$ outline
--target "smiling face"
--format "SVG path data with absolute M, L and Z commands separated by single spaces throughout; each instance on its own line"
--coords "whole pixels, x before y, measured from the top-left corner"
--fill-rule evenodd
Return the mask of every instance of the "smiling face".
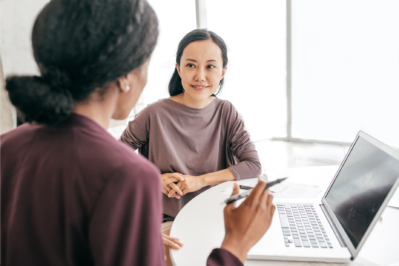
M 210 39 L 203 41 L 195 41 L 186 46 L 184 50 L 180 61 L 180 65 L 176 64 L 176 68 L 181 78 L 184 91 L 184 96 L 185 100 L 194 103 L 206 103 L 210 101 L 210 96 L 217 91 L 220 82 L 223 78 L 227 69 L 228 68 L 223 68 L 223 62 L 221 50 L 218 45 Z

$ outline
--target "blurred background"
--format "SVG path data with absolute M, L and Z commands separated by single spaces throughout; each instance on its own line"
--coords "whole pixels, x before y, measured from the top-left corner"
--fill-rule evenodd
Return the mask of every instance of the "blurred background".
M 359 129 L 394 147 L 399 147 L 399 39 L 399 0 L 302 0 L 298 1 L 269 0 L 265 1 L 251 0 L 242 1 L 230 0 L 149 0 L 160 20 L 160 37 L 150 63 L 148 84 L 138 103 L 127 120 L 111 123 L 109 132 L 118 138 L 129 121 L 147 105 L 160 99 L 169 97 L 167 87 L 174 68 L 178 43 L 186 33 L 197 28 L 206 28 L 215 32 L 225 40 L 228 48 L 229 63 L 223 91 L 219 97 L 231 101 L 242 116 L 260 155 L 264 171 L 285 167 L 339 164 Z M 3 73 L 0 80 L 10 74 L 39 74 L 31 50 L 30 33 L 36 16 L 48 0 L 0 0 L 0 54 Z M 2 87 L 1 102 L 1 131 L 6 131 L 17 125 L 15 112 L 11 107 Z

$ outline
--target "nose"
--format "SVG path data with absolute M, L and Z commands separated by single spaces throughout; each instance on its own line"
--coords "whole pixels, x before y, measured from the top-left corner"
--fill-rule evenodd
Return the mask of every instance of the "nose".
M 201 82 L 206 80 L 206 77 L 205 72 L 202 68 L 198 68 L 195 74 L 195 81 Z

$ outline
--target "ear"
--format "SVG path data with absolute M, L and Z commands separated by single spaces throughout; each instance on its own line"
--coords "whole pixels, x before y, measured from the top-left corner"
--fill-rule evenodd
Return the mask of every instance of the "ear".
M 132 85 L 134 84 L 134 80 L 136 79 L 135 72 L 134 74 L 132 70 L 132 72 L 130 72 L 126 75 L 122 77 L 121 77 L 117 80 L 117 84 L 119 88 L 122 93 L 126 93 L 129 92 L 130 89 L 132 89 Z
M 181 78 L 180 68 L 180 64 L 179 66 L 176 62 L 175 66 L 178 73 Z
M 224 77 L 226 73 L 227 69 L 227 67 L 225 67 L 222 71 L 222 75 L 220 80 L 222 80 Z

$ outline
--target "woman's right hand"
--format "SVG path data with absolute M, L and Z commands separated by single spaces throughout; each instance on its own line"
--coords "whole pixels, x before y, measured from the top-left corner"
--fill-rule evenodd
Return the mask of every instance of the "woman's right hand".
M 225 232 L 225 237 L 221 247 L 229 251 L 243 262 L 246 260 L 247 254 L 250 248 L 257 243 L 266 232 L 270 226 L 275 209 L 275 206 L 272 204 L 273 196 L 269 194 L 268 190 L 264 190 L 267 183 L 260 181 L 252 191 L 250 195 L 242 202 L 240 206 L 236 208 L 234 203 L 228 204 L 224 210 Z M 239 189 L 237 183 L 234 183 L 233 191 L 232 195 L 239 194 Z
M 166 173 L 161 175 L 162 188 L 162 192 L 170 198 L 173 197 L 180 199 L 180 198 L 183 194 L 181 190 L 174 182 L 184 181 L 184 178 L 182 174 L 178 173 Z

